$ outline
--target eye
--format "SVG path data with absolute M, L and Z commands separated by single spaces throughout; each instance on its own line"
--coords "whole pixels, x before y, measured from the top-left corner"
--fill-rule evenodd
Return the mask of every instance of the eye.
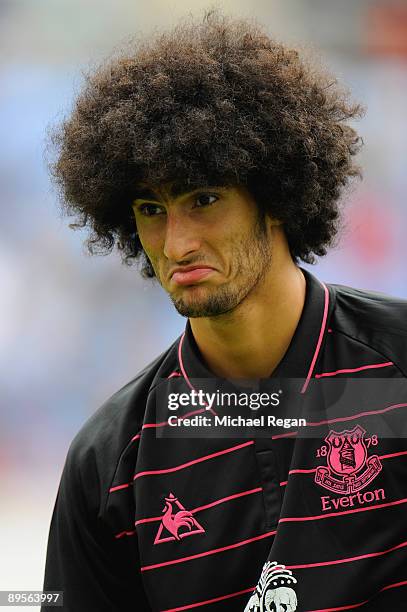
M 159 206 L 154 204 L 150 204 L 146 203 L 139 206 L 136 209 L 138 213 L 144 216 L 155 216 L 159 215 L 163 213 L 163 209 Z
M 195 201 L 197 206 L 200 207 L 210 206 L 218 200 L 218 197 L 212 194 L 206 193 L 202 193 L 197 196 Z

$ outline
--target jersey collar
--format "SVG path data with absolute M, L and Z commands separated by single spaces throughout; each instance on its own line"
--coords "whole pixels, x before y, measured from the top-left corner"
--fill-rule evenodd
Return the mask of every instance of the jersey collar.
M 304 380 L 302 391 L 304 393 L 313 374 L 318 360 L 322 353 L 325 339 L 328 329 L 329 320 L 333 307 L 333 292 L 329 291 L 328 287 L 305 269 L 301 268 L 306 280 L 306 293 L 304 307 L 294 335 L 284 356 L 272 374 L 272 378 L 299 378 Z M 181 337 L 178 349 L 179 366 L 184 377 L 187 381 L 191 378 L 214 378 L 214 374 L 209 370 L 202 357 L 195 341 L 189 321 L 188 321 L 184 335 Z

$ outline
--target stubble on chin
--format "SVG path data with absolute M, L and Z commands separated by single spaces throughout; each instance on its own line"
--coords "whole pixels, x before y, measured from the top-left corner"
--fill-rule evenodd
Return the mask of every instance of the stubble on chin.
M 234 309 L 239 301 L 239 298 L 225 288 L 223 290 L 220 288 L 212 295 L 205 299 L 187 302 L 185 299 L 172 296 L 170 298 L 178 313 L 182 316 L 190 318 L 209 317 L 216 317 L 227 313 Z

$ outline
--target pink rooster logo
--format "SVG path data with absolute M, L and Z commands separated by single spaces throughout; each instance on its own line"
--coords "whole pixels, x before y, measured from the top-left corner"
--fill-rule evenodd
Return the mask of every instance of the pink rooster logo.
M 192 512 L 186 509 L 170 491 L 169 496 L 165 498 L 165 504 L 162 510 L 163 514 L 160 525 L 154 543 L 155 544 L 176 540 L 178 541 L 187 536 L 206 532 L 194 517 Z M 162 537 L 163 529 L 171 534 L 172 536 Z

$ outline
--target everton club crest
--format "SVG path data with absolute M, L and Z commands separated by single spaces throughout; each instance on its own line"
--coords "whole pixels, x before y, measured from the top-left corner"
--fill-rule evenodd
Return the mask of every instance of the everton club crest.
M 366 431 L 359 424 L 351 430 L 345 430 L 338 432 L 331 430 L 325 439 L 328 445 L 327 461 L 328 467 L 320 466 L 316 469 L 315 482 L 328 490 L 344 495 L 357 492 L 365 488 L 378 474 L 383 469 L 378 455 L 369 456 L 364 438 Z

